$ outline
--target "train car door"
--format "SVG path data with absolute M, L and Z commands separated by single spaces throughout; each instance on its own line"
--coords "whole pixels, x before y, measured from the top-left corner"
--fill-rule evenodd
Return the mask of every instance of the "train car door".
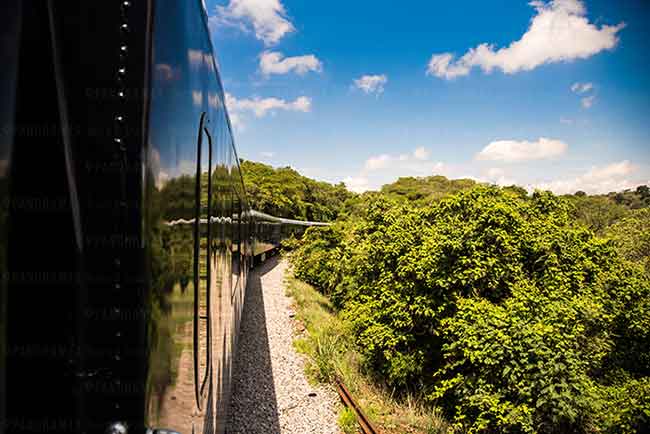
M 212 138 L 209 133 L 208 126 L 209 121 L 205 113 L 201 116 L 200 129 L 198 136 L 197 159 L 195 186 L 196 209 L 194 223 L 194 273 L 193 351 L 194 385 L 194 393 L 197 407 L 200 413 L 205 415 L 205 424 L 212 424 L 212 415 L 209 411 L 211 407 L 210 397 L 212 393 L 211 372 L 211 297 L 213 264 L 211 252 L 212 234 L 210 221 L 212 216 Z M 202 432 L 210 432 L 213 430 L 203 427 Z

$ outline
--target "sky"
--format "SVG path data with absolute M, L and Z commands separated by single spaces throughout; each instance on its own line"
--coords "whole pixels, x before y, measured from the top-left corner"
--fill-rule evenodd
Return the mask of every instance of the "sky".
M 643 0 L 575 0 L 523 1 L 512 0 L 436 2 L 425 0 L 398 2 L 386 0 L 204 0 L 240 157 L 277 166 L 291 166 L 307 176 L 334 183 L 344 182 L 351 191 L 375 190 L 401 176 L 443 175 L 452 178 L 470 178 L 490 183 L 548 189 L 561 194 L 581 190 L 591 193 L 607 193 L 650 183 L 650 10 L 650 4 Z

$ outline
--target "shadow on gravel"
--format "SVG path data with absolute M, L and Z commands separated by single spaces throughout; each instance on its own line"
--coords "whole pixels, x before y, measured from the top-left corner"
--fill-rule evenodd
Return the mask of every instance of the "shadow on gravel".
M 229 421 L 226 434 L 280 434 L 280 428 L 277 402 L 274 385 L 264 306 L 263 288 L 260 279 L 278 265 L 278 257 L 275 256 L 253 269 L 249 276 L 248 287 L 246 293 L 241 323 L 240 333 L 234 367 Z

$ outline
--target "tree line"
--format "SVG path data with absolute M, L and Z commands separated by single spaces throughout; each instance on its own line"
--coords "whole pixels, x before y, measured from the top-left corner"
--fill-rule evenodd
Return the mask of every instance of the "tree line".
M 308 229 L 302 239 L 288 241 L 296 277 L 315 286 L 333 302 L 338 314 L 348 324 L 366 370 L 377 380 L 405 396 L 414 393 L 433 407 L 440 408 L 459 431 L 519 433 L 646 432 L 650 424 L 650 197 L 647 186 L 619 193 L 591 196 L 583 193 L 561 196 L 539 191 L 531 195 L 519 187 L 488 186 L 468 180 L 449 180 L 443 177 L 403 178 L 377 191 L 351 196 L 343 201 L 336 222 L 330 227 Z

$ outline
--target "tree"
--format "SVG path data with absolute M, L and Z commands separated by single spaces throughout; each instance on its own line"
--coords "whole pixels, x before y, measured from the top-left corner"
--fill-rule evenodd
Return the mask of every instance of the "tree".
M 242 160 L 241 167 L 246 191 L 251 207 L 259 211 L 281 217 L 303 220 L 320 221 L 331 221 L 336 219 L 343 203 L 354 195 L 345 188 L 344 184 L 340 183 L 336 186 L 306 178 L 290 167 L 276 168 L 260 163 Z
M 478 186 L 420 207 L 394 197 L 394 191 L 363 196 L 352 219 L 325 229 L 311 228 L 293 257 L 295 270 L 335 298 L 343 316 L 347 319 L 366 365 L 378 378 L 399 390 L 421 390 L 429 399 L 443 405 L 461 430 L 472 432 L 635 432 L 650 424 L 650 278 L 621 255 L 614 243 L 573 222 L 575 203 L 547 192 L 537 192 L 528 198 L 494 186 Z M 608 206 L 617 205 L 602 196 Z

